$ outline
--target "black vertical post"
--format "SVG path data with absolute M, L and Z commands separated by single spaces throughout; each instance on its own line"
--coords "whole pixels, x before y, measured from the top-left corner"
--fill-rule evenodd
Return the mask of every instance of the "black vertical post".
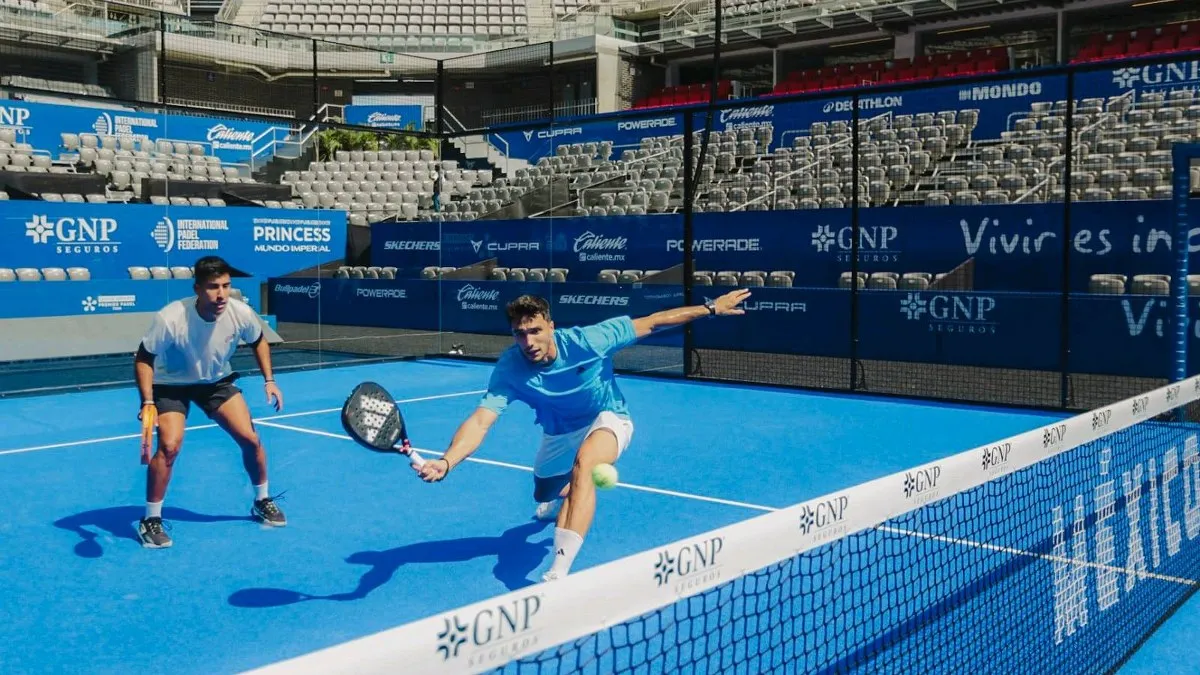
M 683 114 L 683 152 L 684 156 L 683 187 L 683 230 L 682 234 L 683 244 L 683 306 L 690 306 L 694 304 L 692 291 L 694 270 L 693 247 L 693 203 L 695 196 L 695 182 L 699 170 L 694 174 L 692 168 L 692 162 L 694 155 L 694 114 L 687 110 Z M 684 325 L 683 342 L 684 377 L 693 375 L 692 364 L 693 341 L 692 324 Z
M 444 124 L 444 60 L 438 59 L 436 69 L 434 87 L 434 106 L 435 110 L 434 129 L 438 145 L 438 160 L 444 159 L 448 140 Z M 434 190 L 438 213 L 442 208 L 441 199 L 443 174 L 443 170 L 437 170 Z
M 167 53 L 166 34 L 166 16 L 165 12 L 160 12 L 159 19 L 160 20 L 159 35 L 160 39 L 157 70 L 158 74 L 158 82 L 157 84 L 159 103 L 164 106 L 164 113 L 166 112 L 165 107 L 167 103 L 166 68 Z
M 556 118 L 555 111 L 555 77 L 556 71 L 555 67 L 554 44 L 553 40 L 549 42 L 549 67 L 548 86 L 549 118 L 552 124 Z
M 858 375 L 858 355 L 859 321 L 858 302 L 859 298 L 858 279 L 860 233 L 859 228 L 859 191 L 860 187 L 859 172 L 860 139 L 859 124 L 860 115 L 859 106 L 859 94 L 855 93 L 851 99 L 852 113 L 851 111 L 852 155 L 851 165 L 852 175 L 851 183 L 852 199 L 850 218 L 852 238 L 851 246 L 850 285 L 850 391 L 857 389 Z
M 1067 74 L 1066 89 L 1067 118 L 1065 126 L 1065 165 L 1063 181 L 1064 190 L 1061 274 L 1060 343 L 1060 407 L 1067 408 L 1071 404 L 1069 371 L 1070 367 L 1070 324 L 1069 319 L 1071 280 L 1070 271 L 1071 257 L 1071 222 L 1074 142 L 1075 78 L 1073 72 Z
M 315 39 L 311 41 L 312 47 L 312 71 L 311 75 L 312 95 L 312 118 L 316 121 L 320 111 L 320 100 L 319 69 L 318 44 Z

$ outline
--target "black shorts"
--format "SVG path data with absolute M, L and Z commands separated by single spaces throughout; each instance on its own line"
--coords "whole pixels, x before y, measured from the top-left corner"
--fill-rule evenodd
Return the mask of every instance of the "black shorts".
M 234 383 L 239 378 L 236 373 L 213 383 L 190 384 L 184 385 L 158 384 L 153 385 L 153 398 L 159 414 L 174 412 L 188 415 L 191 403 L 195 403 L 210 419 L 223 404 L 242 392 Z

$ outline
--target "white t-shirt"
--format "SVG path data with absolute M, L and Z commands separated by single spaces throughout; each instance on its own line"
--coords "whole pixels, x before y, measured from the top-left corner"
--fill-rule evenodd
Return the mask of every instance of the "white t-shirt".
M 262 336 L 262 330 L 259 318 L 253 309 L 242 301 L 230 297 L 225 310 L 211 323 L 197 314 L 195 297 L 170 303 L 156 314 L 148 331 L 142 341 L 144 349 L 155 356 L 155 383 L 168 384 L 213 383 L 232 374 L 230 361 L 241 341 L 252 344 Z

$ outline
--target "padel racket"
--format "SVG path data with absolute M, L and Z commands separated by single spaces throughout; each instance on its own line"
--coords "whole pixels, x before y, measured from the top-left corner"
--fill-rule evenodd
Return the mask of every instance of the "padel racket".
M 407 433 L 406 424 L 398 407 L 390 393 L 379 384 L 372 382 L 363 382 L 356 386 L 343 405 L 341 418 L 343 426 L 350 437 L 363 447 L 380 452 L 396 452 L 408 456 L 414 466 L 421 466 L 425 461 L 412 449 Z

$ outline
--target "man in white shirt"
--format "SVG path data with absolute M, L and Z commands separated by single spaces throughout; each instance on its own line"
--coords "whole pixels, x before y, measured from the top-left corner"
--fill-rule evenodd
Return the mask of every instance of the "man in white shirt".
M 259 316 L 245 302 L 231 297 L 231 267 L 219 257 L 210 256 L 199 259 L 194 266 L 194 289 L 197 297 L 170 303 L 156 314 L 135 356 L 135 376 L 142 403 L 139 419 L 143 420 L 142 463 L 148 463 L 145 517 L 138 523 L 138 535 L 145 548 L 167 548 L 173 542 L 163 529 L 161 509 L 175 460 L 181 448 L 186 421 L 192 402 L 229 434 L 242 450 L 244 466 L 256 491 L 250 516 L 272 526 L 286 526 L 285 517 L 268 493 L 266 456 L 241 391 L 234 383 L 240 376 L 232 370 L 230 362 L 242 340 L 252 346 L 263 376 L 266 395 L 277 411 L 282 409 L 283 397 L 273 378 L 268 345 L 264 338 Z M 151 435 L 157 421 L 158 451 L 150 458 Z

